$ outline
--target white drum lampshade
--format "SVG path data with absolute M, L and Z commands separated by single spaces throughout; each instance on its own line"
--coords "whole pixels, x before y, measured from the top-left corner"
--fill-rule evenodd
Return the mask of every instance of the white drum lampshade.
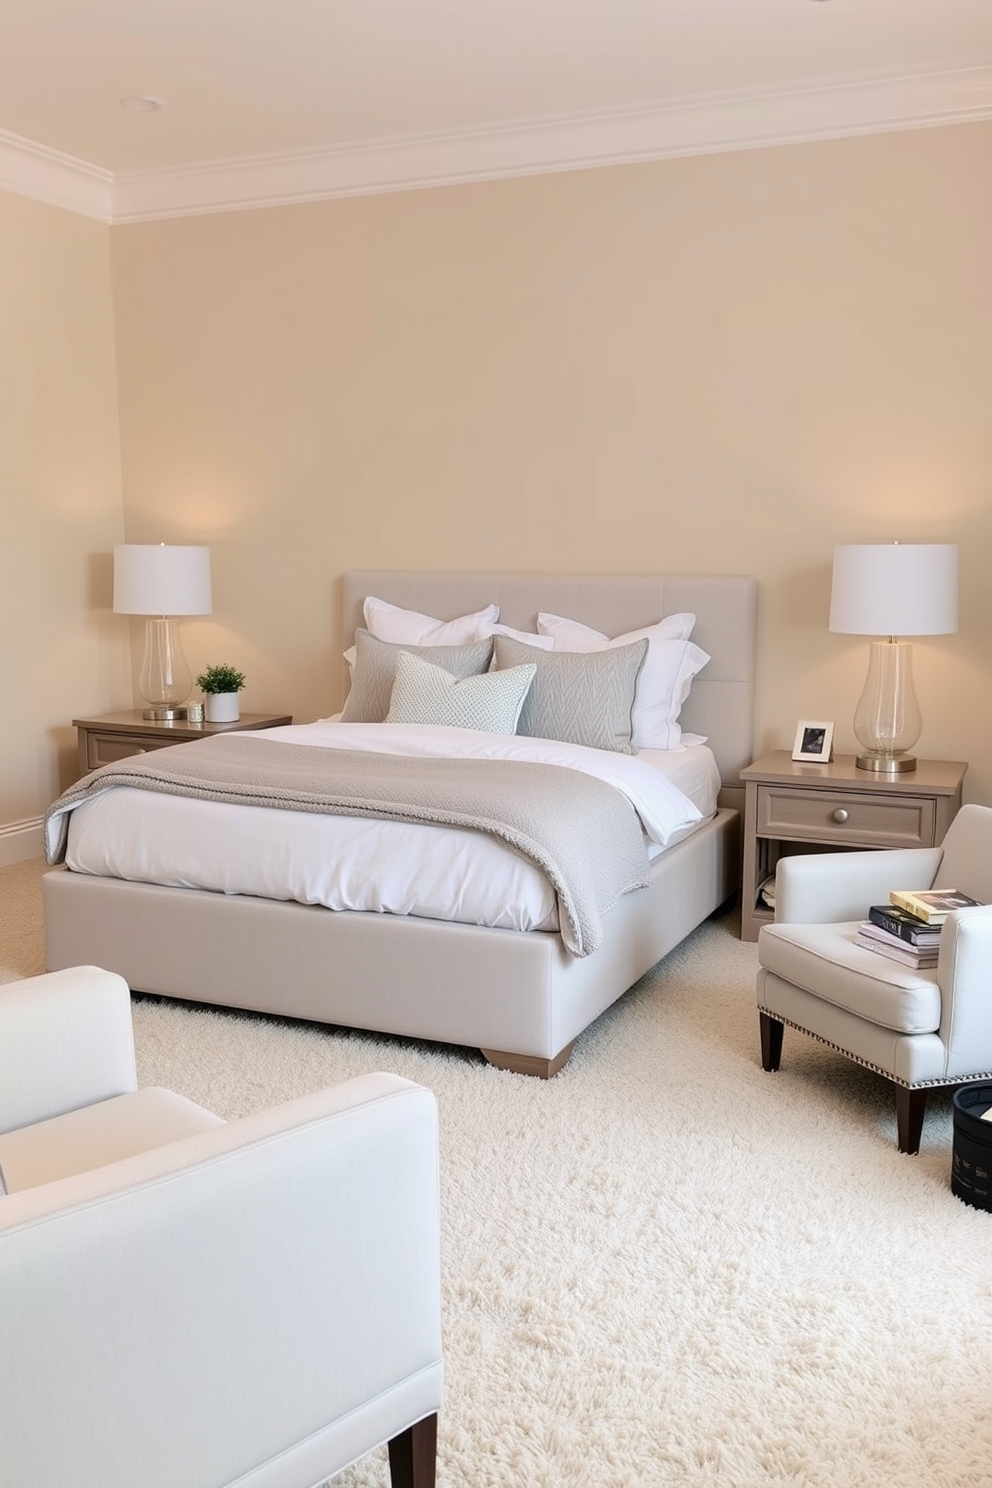
M 205 546 L 127 544 L 114 546 L 114 612 L 146 616 L 144 657 L 139 678 L 139 690 L 150 706 L 143 711 L 146 718 L 160 719 L 181 716 L 179 708 L 191 691 L 192 679 L 183 651 L 177 616 L 210 614 L 212 610 L 210 550 Z
M 882 773 L 897 773 L 915 768 L 916 760 L 909 752 L 921 734 L 922 719 L 912 677 L 912 646 L 897 637 L 948 634 L 957 631 L 957 546 L 952 544 L 902 544 L 842 545 L 835 548 L 829 627 L 834 632 L 885 637 L 871 644 L 867 679 L 855 714 L 854 733 L 866 752 L 856 758 L 858 767 Z

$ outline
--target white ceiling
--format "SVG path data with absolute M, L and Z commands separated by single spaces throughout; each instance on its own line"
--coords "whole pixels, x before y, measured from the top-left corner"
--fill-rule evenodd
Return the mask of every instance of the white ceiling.
M 992 0 L 0 0 L 0 184 L 112 221 L 346 194 L 992 117 Z M 127 95 L 152 95 L 165 104 L 158 112 L 132 112 L 119 103 Z

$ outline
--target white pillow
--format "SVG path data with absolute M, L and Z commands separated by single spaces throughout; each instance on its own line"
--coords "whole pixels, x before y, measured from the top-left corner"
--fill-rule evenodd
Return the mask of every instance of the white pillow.
M 604 634 L 582 623 L 553 614 L 542 612 L 538 614 L 538 634 L 552 637 L 557 649 L 572 651 L 589 651 L 602 649 L 607 645 L 621 645 L 646 636 L 650 641 L 663 639 L 682 640 L 690 638 L 696 619 L 695 614 L 688 612 L 677 613 L 665 617 L 659 622 L 611 640 Z
M 447 622 L 413 611 L 405 610 L 368 595 L 364 602 L 365 627 L 378 639 L 396 644 L 440 646 L 438 645 L 460 645 L 486 638 L 490 632 L 482 630 L 484 626 L 499 621 L 499 605 L 491 604 L 478 612 L 462 616 Z
M 653 625 L 611 639 L 590 627 L 563 617 L 543 613 L 538 616 L 538 631 L 553 638 L 556 650 L 586 652 L 624 646 L 644 638 L 648 640 L 648 652 L 637 678 L 632 719 L 632 748 L 676 750 L 683 744 L 678 720 L 681 708 L 689 694 L 693 677 L 711 660 L 707 653 L 688 640 L 696 619 L 692 613 L 674 614 Z
M 555 644 L 553 637 L 517 630 L 500 623 L 484 623 L 481 628 L 481 634 L 485 637 L 501 635 L 541 650 L 549 651 L 553 649 Z
M 386 723 L 423 724 L 466 728 L 501 734 L 514 734 L 523 704 L 536 671 L 534 663 L 460 679 L 406 650 L 397 654 L 395 675 Z

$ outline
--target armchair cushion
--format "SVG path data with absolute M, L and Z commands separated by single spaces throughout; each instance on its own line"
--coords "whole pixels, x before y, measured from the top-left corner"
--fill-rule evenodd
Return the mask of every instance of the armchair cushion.
M 786 982 L 874 1024 L 903 1034 L 934 1033 L 940 1026 L 941 999 L 936 977 L 887 959 L 855 943 L 859 920 L 836 924 L 777 924 L 761 927 L 759 956 L 763 967 Z
M 225 1123 L 222 1118 L 170 1090 L 148 1087 L 0 1135 L 0 1167 L 7 1193 L 14 1193 L 78 1174 L 143 1153 Z

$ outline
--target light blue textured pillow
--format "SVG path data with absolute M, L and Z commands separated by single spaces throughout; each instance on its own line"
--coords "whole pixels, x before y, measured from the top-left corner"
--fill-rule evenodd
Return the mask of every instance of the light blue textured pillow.
M 520 712 L 536 670 L 533 664 L 521 665 L 498 672 L 458 679 L 443 669 L 406 651 L 398 654 L 389 710 L 384 722 L 459 727 L 503 734 L 515 734 Z

